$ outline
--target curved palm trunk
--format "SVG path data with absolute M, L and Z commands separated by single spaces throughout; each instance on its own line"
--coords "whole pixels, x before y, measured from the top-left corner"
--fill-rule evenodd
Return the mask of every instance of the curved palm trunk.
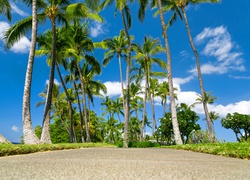
M 168 75 L 168 79 L 170 95 L 170 99 L 171 115 L 173 127 L 174 133 L 174 137 L 176 144 L 183 144 L 182 140 L 181 139 L 179 127 L 177 118 L 176 107 L 175 101 L 173 84 L 172 75 L 172 67 L 171 63 L 170 50 L 168 42 L 168 38 L 165 23 L 162 8 L 161 0 L 158 0 L 158 4 L 160 13 L 161 26 L 162 26 L 163 33 L 165 44 L 168 66 L 167 65 Z
M 128 134 L 129 124 L 128 126 L 129 121 L 130 107 L 129 108 L 130 92 L 130 70 L 131 52 L 131 44 L 130 37 L 128 32 L 128 28 L 127 28 L 124 15 L 124 11 L 122 9 L 122 19 L 124 28 L 128 41 L 128 55 L 126 63 L 126 97 L 126 101 L 124 111 L 125 118 L 124 121 L 124 133 L 123 146 L 124 148 L 128 148 Z
M 197 69 L 198 77 L 202 99 L 203 106 L 206 118 L 207 125 L 208 127 L 211 140 L 214 141 L 215 139 L 213 125 L 210 119 L 209 113 L 207 105 L 207 102 L 205 102 L 205 94 L 203 82 L 202 77 L 201 71 L 199 58 L 198 53 L 194 45 L 192 37 L 189 26 L 187 17 L 186 12 L 184 8 L 185 7 L 181 7 L 181 8 L 183 15 L 186 27 L 187 32 L 191 47 L 194 53 L 196 59 L 196 63 Z
M 31 88 L 32 76 L 34 60 L 34 57 L 36 45 L 37 25 L 37 0 L 33 0 L 32 3 L 32 28 L 31 43 L 29 56 L 27 69 L 26 71 L 26 75 L 24 89 L 23 102 L 22 113 L 23 133 L 23 139 L 25 144 L 38 144 L 39 140 L 35 134 L 33 129 L 32 126 L 31 114 L 30 109 L 30 96 Z
M 52 95 L 54 80 L 54 74 L 56 58 L 56 28 L 55 19 L 53 20 L 52 18 L 51 22 L 52 26 L 52 52 L 51 59 L 50 74 L 49 83 L 48 87 L 46 100 L 44 114 L 43 121 L 42 132 L 40 142 L 42 143 L 49 144 L 53 143 L 51 142 L 50 133 L 50 113 L 51 109 Z
M 0 144 L 10 144 L 10 143 L 4 136 L 0 134 Z
M 88 123 L 87 118 L 86 104 L 85 89 L 85 85 L 83 77 L 81 73 L 81 69 L 79 63 L 77 63 L 77 68 L 79 72 L 80 80 L 81 88 L 82 92 L 83 108 L 83 113 L 85 125 L 86 135 L 86 142 L 91 142 L 91 140 L 90 136 Z
M 72 103 L 69 96 L 67 89 L 61 74 L 58 64 L 56 62 L 55 66 L 56 64 L 56 67 L 59 77 L 65 93 L 66 95 L 67 100 L 69 107 L 70 124 L 70 134 L 69 132 L 70 138 L 70 142 L 73 143 L 71 142 L 76 142 L 76 139 L 74 138 L 73 127 L 73 112 Z

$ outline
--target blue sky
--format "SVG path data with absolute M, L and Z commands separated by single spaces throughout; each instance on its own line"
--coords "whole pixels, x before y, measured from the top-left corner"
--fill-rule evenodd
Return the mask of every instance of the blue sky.
M 249 44 L 250 40 L 250 12 L 249 14 L 250 1 L 244 0 L 238 1 L 228 0 L 224 0 L 218 4 L 204 4 L 188 7 L 187 12 L 189 23 L 196 47 L 199 52 L 204 83 L 206 91 L 212 91 L 212 94 L 218 98 L 214 104 L 209 106 L 209 110 L 219 113 L 221 117 L 225 117 L 227 113 L 238 112 L 244 114 L 250 114 L 250 82 L 249 84 L 250 76 L 249 72 L 250 68 L 249 58 L 250 48 Z M 22 101 L 24 82 L 30 43 L 30 35 L 24 37 L 8 51 L 5 50 L 2 39 L 0 42 L 0 82 L 1 86 L 0 91 L 0 133 L 11 141 L 19 141 L 22 134 Z M 199 91 L 199 86 L 196 74 L 195 60 L 189 44 L 185 27 L 184 22 L 178 20 L 168 31 L 171 56 L 173 63 L 173 68 L 174 86 L 177 87 L 178 103 L 185 103 L 190 104 L 194 103 Z M 49 68 L 46 64 L 45 57 L 42 58 L 36 58 L 34 68 L 32 84 L 31 101 L 31 106 L 33 126 L 41 125 L 43 112 L 43 107 L 35 108 L 35 104 L 41 100 L 37 95 L 44 90 L 46 81 L 49 76 Z M 132 6 L 133 23 L 129 33 L 135 37 L 134 42 L 142 44 L 144 35 L 159 39 L 163 42 L 161 38 L 161 29 L 159 17 L 152 18 L 153 11 L 148 10 L 144 23 L 140 23 L 137 19 L 137 5 Z M 92 22 L 90 25 L 90 31 L 93 41 L 98 41 L 118 35 L 122 27 L 120 14 L 119 13 L 114 17 L 114 8 L 111 7 L 101 13 L 105 21 L 103 24 Z M 116 59 L 113 59 L 111 64 L 104 68 L 101 75 L 97 77 L 107 86 L 109 96 L 115 97 L 120 95 L 120 90 L 118 66 Z M 4 16 L 0 15 L 0 38 L 5 30 L 19 19 L 24 18 L 31 14 L 31 10 L 21 4 L 16 4 L 12 2 L 13 12 L 13 20 L 10 24 Z M 223 139 L 227 141 L 236 141 L 234 134 L 231 130 L 227 130 L 221 127 L 219 119 L 215 123 L 215 131 L 218 139 Z M 156 108 L 157 118 L 161 117 L 163 111 L 160 105 L 160 99 L 156 99 Z M 193 109 L 203 118 L 204 114 L 201 106 L 197 106 Z M 103 51 L 97 50 L 95 53 L 96 59 L 103 60 Z M 97 99 L 94 109 L 100 114 L 100 100 Z M 204 130 L 206 125 L 204 120 L 200 120 L 199 123 Z M 48 26 L 39 27 L 38 33 L 42 33 Z M 166 61 L 166 57 L 163 53 L 160 58 Z M 166 14 L 165 19 L 169 18 L 171 14 Z

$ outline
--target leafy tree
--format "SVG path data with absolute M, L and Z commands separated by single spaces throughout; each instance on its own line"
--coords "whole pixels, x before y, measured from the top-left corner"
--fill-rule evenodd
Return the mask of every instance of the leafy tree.
M 187 106 L 189 105 L 182 103 L 178 106 L 177 107 L 177 112 L 178 122 L 180 130 L 181 137 L 182 141 L 186 144 L 189 140 L 190 134 L 194 131 L 200 130 L 200 125 L 197 124 L 198 119 L 199 121 L 199 116 L 193 111 L 191 110 L 191 106 Z M 173 129 L 171 117 L 171 112 L 167 112 L 164 117 L 159 120 L 161 123 L 161 124 L 157 130 L 160 136 L 160 138 L 164 138 L 162 140 L 166 141 L 168 145 L 169 144 L 172 144 L 173 138 L 174 136 L 173 131 L 174 133 Z
M 237 141 L 241 142 L 242 141 L 247 141 L 250 137 L 250 115 L 240 114 L 236 112 L 232 114 L 228 113 L 226 117 L 221 119 L 221 123 L 223 127 L 227 129 L 231 129 L 234 131 Z

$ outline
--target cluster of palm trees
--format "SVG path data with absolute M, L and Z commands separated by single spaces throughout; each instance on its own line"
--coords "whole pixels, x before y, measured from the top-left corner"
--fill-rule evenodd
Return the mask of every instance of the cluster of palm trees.
M 132 105 L 138 105 L 137 101 L 141 100 L 137 93 L 132 91 L 145 80 L 144 91 L 144 97 L 143 114 L 140 133 L 140 139 L 142 142 L 145 123 L 147 119 L 146 108 L 146 103 L 149 98 L 153 114 L 152 133 L 154 134 L 156 124 L 156 120 L 154 110 L 154 96 L 161 96 L 164 108 L 166 112 L 167 96 L 170 96 L 170 108 L 174 134 L 174 139 L 176 144 L 182 144 L 177 118 L 175 98 L 172 75 L 172 69 L 170 51 L 168 40 L 167 28 L 172 25 L 177 16 L 184 19 L 191 46 L 196 58 L 198 76 L 200 84 L 201 94 L 201 98 L 206 116 L 207 123 L 211 138 L 214 139 L 214 131 L 207 107 L 207 103 L 201 74 L 198 54 L 195 48 L 190 31 L 186 14 L 185 9 L 190 3 L 195 4 L 205 2 L 219 2 L 219 0 L 142 0 L 138 1 L 139 5 L 138 16 L 139 20 L 144 21 L 146 10 L 149 5 L 153 8 L 159 8 L 155 15 L 159 14 L 162 28 L 162 33 L 165 45 L 163 47 L 158 40 L 150 37 L 145 37 L 142 46 L 132 42 L 134 37 L 129 34 L 129 30 L 132 25 L 132 19 L 130 9 L 130 4 L 137 2 L 132 0 L 127 1 L 121 0 L 86 0 L 81 3 L 73 3 L 69 0 L 22 0 L 28 5 L 32 6 L 32 16 L 19 21 L 5 32 L 5 37 L 6 47 L 9 48 L 30 30 L 32 31 L 31 40 L 31 44 L 26 75 L 23 100 L 23 133 L 24 143 L 28 144 L 45 143 L 51 143 L 49 130 L 51 117 L 51 112 L 56 106 L 53 99 L 55 69 L 57 70 L 64 92 L 68 108 L 70 126 L 69 130 L 70 136 L 70 141 L 74 142 L 73 129 L 74 110 L 76 103 L 80 114 L 80 119 L 82 130 L 82 141 L 87 142 L 91 141 L 89 130 L 89 122 L 88 113 L 90 106 L 87 107 L 87 103 L 92 101 L 94 95 L 101 95 L 102 90 L 105 94 L 106 88 L 99 81 L 95 81 L 95 75 L 101 74 L 101 66 L 94 56 L 93 53 L 94 48 L 102 48 L 108 51 L 104 55 L 103 65 L 107 65 L 112 58 L 117 55 L 119 63 L 121 87 L 121 102 L 124 115 L 123 143 L 124 147 L 128 147 L 129 135 L 129 126 L 133 118 L 130 118 Z M 36 136 L 32 128 L 30 108 L 30 92 L 33 66 L 35 55 L 46 55 L 50 69 L 49 81 L 48 86 L 43 95 L 45 98 L 45 103 L 42 131 L 40 141 Z M 97 21 L 103 21 L 98 13 L 113 4 L 115 5 L 115 10 L 121 13 L 123 28 L 118 36 L 111 39 L 107 39 L 101 42 L 93 43 L 88 34 L 87 18 Z M 51 24 L 51 30 L 44 33 L 37 38 L 37 27 L 40 23 L 44 23 L 48 19 Z M 6 15 L 10 20 L 10 6 L 7 0 L 4 0 L 0 9 L 0 13 Z M 150 90 L 157 87 L 157 81 L 152 77 L 163 77 L 168 76 L 168 82 L 163 82 L 158 88 L 162 93 Z M 162 68 L 167 70 L 167 74 L 160 72 L 152 72 L 151 68 L 153 63 L 157 64 Z M 124 58 L 126 65 L 126 80 L 124 84 L 122 74 L 121 58 Z M 166 53 L 167 64 L 154 56 L 159 53 Z M 171 11 L 173 11 L 173 15 L 167 24 L 164 18 L 164 13 Z M 61 65 L 70 73 L 64 80 L 60 72 Z M 113 118 L 115 112 L 110 112 L 109 118 Z M 136 60 L 137 65 L 132 62 L 132 58 Z M 36 43 L 38 43 L 39 49 L 36 51 Z M 139 108 L 134 106 L 136 113 Z M 162 90 L 166 88 L 168 92 Z M 83 134 L 83 126 L 85 130 Z

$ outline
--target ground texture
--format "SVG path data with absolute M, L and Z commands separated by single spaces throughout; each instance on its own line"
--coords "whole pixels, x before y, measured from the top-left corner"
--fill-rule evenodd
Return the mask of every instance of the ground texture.
M 200 180 L 204 179 L 233 180 L 237 179 L 244 180 L 250 180 L 250 161 L 205 154 L 187 151 L 155 148 L 141 149 L 104 148 L 88 148 L 84 149 L 55 151 L 4 157 L 0 157 L 0 180 L 11 179 L 33 179 L 67 179 L 71 180 L 92 179 L 96 180 L 101 179 L 113 180 L 114 179 L 153 179 L 158 180 L 165 179 L 187 180 L 196 179 Z

